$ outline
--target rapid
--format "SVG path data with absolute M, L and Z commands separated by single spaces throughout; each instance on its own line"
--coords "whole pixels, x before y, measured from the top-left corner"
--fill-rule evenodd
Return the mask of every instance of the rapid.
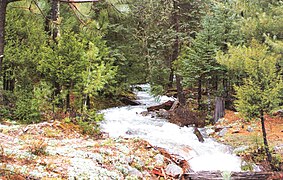
M 135 106 L 127 106 L 111 108 L 103 110 L 105 120 L 101 124 L 102 131 L 109 133 L 109 136 L 113 138 L 117 137 L 132 138 L 140 138 L 148 141 L 151 145 L 164 148 L 169 152 L 173 154 L 176 154 L 187 160 L 192 170 L 197 171 L 212 171 L 216 170 L 225 171 L 241 171 L 242 160 L 232 153 L 232 149 L 228 146 L 217 142 L 213 139 L 207 136 L 205 127 L 199 130 L 203 135 L 205 140 L 203 143 L 199 142 L 195 134 L 193 133 L 194 129 L 193 127 L 180 127 L 174 124 L 170 123 L 165 119 L 149 116 L 143 116 L 139 113 L 146 111 L 146 107 L 159 104 L 170 99 L 169 97 L 164 96 L 157 98 L 155 98 L 149 94 L 150 86 L 148 85 L 139 85 L 143 89 L 135 92 L 141 105 Z

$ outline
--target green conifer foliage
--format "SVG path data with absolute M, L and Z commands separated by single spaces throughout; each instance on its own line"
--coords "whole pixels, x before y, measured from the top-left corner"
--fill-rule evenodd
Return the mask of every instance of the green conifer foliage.
M 245 74 L 244 83 L 235 87 L 237 100 L 235 101 L 238 111 L 242 113 L 245 117 L 250 118 L 260 118 L 261 120 L 264 143 L 269 162 L 273 161 L 272 160 L 267 141 L 264 120 L 264 113 L 269 113 L 273 110 L 279 107 L 279 105 L 282 101 L 281 94 L 283 86 L 283 82 L 276 65 L 280 56 L 269 51 L 267 45 L 261 44 L 256 40 L 252 40 L 250 46 L 239 46 L 237 47 L 231 46 L 228 51 L 227 55 L 218 55 L 217 59 L 218 59 L 220 63 L 228 67 L 228 69 L 237 70 L 243 70 Z

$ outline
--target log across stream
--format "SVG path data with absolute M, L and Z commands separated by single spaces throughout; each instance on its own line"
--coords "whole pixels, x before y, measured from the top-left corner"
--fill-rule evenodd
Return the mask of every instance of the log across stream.
M 242 161 L 240 158 L 233 154 L 231 148 L 215 141 L 214 139 L 210 138 L 205 135 L 205 129 L 200 129 L 200 132 L 205 136 L 203 144 L 200 142 L 194 133 L 194 127 L 180 127 L 167 121 L 167 120 L 149 116 L 143 116 L 139 113 L 146 111 L 147 107 L 159 104 L 171 99 L 167 97 L 159 97 L 159 101 L 148 93 L 149 87 L 148 85 L 142 85 L 142 91 L 137 91 L 136 94 L 141 105 L 135 106 L 126 106 L 107 109 L 102 111 L 105 117 L 105 121 L 101 124 L 102 130 L 108 133 L 113 138 L 121 136 L 121 137 L 130 138 L 138 137 L 148 141 L 152 145 L 166 149 L 170 153 L 179 155 L 189 162 L 190 168 L 194 171 L 227 171 L 240 172 Z

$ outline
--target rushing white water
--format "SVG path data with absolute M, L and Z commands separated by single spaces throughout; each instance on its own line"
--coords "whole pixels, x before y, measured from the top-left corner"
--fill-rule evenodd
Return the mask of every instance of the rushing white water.
M 138 98 L 142 105 L 136 106 L 129 106 L 112 108 L 101 111 L 104 113 L 105 120 L 101 125 L 103 131 L 108 132 L 111 137 L 138 137 L 148 141 L 153 145 L 167 149 L 170 153 L 177 154 L 181 156 L 188 161 L 192 170 L 197 171 L 205 170 L 209 171 L 213 170 L 228 171 L 241 171 L 241 159 L 231 153 L 231 151 L 229 147 L 219 143 L 210 138 L 205 138 L 204 143 L 199 142 L 193 131 L 193 127 L 180 127 L 174 124 L 170 123 L 166 119 L 152 118 L 149 116 L 143 116 L 139 113 L 146 111 L 146 107 L 163 102 L 167 101 L 169 97 L 161 97 L 158 103 L 154 97 L 149 95 L 148 91 L 138 91 L 136 93 Z M 141 88 L 148 90 L 149 86 L 144 84 Z

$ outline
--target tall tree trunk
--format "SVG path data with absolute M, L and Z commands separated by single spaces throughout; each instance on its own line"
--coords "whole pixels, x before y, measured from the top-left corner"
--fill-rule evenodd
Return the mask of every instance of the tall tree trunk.
M 57 38 L 59 35 L 59 22 L 60 8 L 59 10 L 60 6 L 60 1 L 58 0 L 52 0 L 51 8 L 51 12 L 52 28 L 51 27 L 52 31 L 52 38 L 54 42 L 57 42 Z
M 201 106 L 202 92 L 202 83 L 201 76 L 198 80 L 198 94 L 197 99 L 198 107 L 199 111 L 202 107 Z
M 57 38 L 59 35 L 59 21 L 60 1 L 58 0 L 51 0 L 51 6 L 50 15 L 46 18 L 48 19 L 52 22 L 49 23 L 51 26 L 50 30 L 47 26 L 49 22 L 45 22 L 45 30 L 49 31 L 47 33 L 51 35 L 52 36 L 52 40 L 56 43 L 58 43 Z M 54 88 L 54 98 L 59 98 L 58 103 L 55 105 L 59 108 L 63 108 L 63 101 L 61 97 L 59 96 L 61 93 L 61 86 L 57 79 L 56 78 L 53 80 Z M 51 19 L 48 18 L 51 17 Z
M 57 100 L 56 106 L 59 108 L 63 108 L 63 101 L 61 97 L 60 98 L 61 91 L 62 89 L 60 84 L 55 80 L 53 81 L 54 85 L 54 100 L 57 98 L 56 102 Z
M 186 104 L 186 100 L 183 92 L 183 88 L 181 82 L 181 76 L 177 74 L 176 73 L 176 77 L 177 95 L 181 106 Z M 173 2 L 173 8 L 174 10 L 172 18 L 173 26 L 176 33 L 180 32 L 179 31 L 179 13 L 178 2 L 179 1 L 175 0 Z M 179 38 L 177 34 L 176 37 L 173 47 L 172 60 L 171 64 L 173 64 L 174 61 L 177 60 L 179 53 Z M 173 73 L 172 76 L 173 78 Z
M 87 110 L 90 110 L 91 106 L 90 108 L 90 96 L 88 94 L 87 96 L 86 99 L 87 97 L 86 102 Z
M 185 106 L 186 104 L 186 99 L 184 94 L 183 89 L 181 82 L 181 78 L 177 73 L 176 77 L 176 81 L 177 91 L 178 99 L 180 103 L 180 105 Z
M 214 116 L 214 122 L 212 123 L 216 123 L 220 118 L 224 117 L 225 113 L 225 102 L 224 98 L 220 97 L 216 97 L 215 99 L 215 103 Z
M 264 114 L 263 110 L 260 110 L 260 115 L 262 130 L 264 145 L 265 150 L 267 155 L 267 159 L 270 163 L 272 166 L 271 162 L 272 164 L 272 157 L 270 152 L 269 149 L 267 137 L 265 126 L 265 123 Z
M 5 38 L 5 28 L 6 14 L 6 10 L 8 2 L 7 0 L 0 0 L 0 74 L 1 78 L 3 74 L 3 69 L 2 65 L 3 67 L 4 50 L 4 46 L 5 46 L 4 42 Z
M 170 70 L 169 81 L 168 88 L 173 88 L 174 72 L 172 65 L 172 62 L 170 65 Z
M 8 0 L 0 0 L 0 78 L 3 78 L 3 89 L 5 89 L 5 85 L 6 85 L 4 80 L 5 80 L 4 74 L 3 71 L 3 61 L 4 57 L 5 37 L 5 28 L 6 14 L 6 10 L 8 2 Z M 4 103 L 8 102 L 4 94 L 1 94 L 2 91 L 0 91 L 0 98 L 3 98 L 3 102 Z M 2 101 L 2 100 L 0 100 L 1 103 Z
M 68 89 L 68 93 L 66 95 L 66 112 L 70 112 L 70 106 L 71 108 L 70 103 L 70 92 Z
M 211 115 L 211 108 L 212 110 L 211 105 L 211 99 L 210 90 L 209 81 L 207 84 L 207 96 L 208 100 L 207 98 L 207 103 L 208 117 L 212 116 Z

